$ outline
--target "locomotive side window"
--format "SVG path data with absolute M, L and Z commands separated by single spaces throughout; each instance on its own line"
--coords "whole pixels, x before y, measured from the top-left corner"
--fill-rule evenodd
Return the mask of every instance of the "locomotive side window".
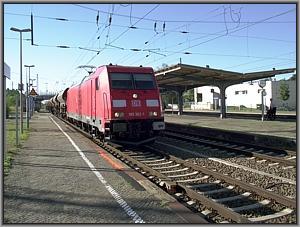
M 154 79 L 152 74 L 134 74 L 133 76 L 136 90 L 137 89 L 155 89 L 155 84 Z
M 99 84 L 100 86 L 99 82 L 99 78 L 96 78 L 95 80 L 95 84 L 96 90 L 99 90 Z
M 133 89 L 133 84 L 131 74 L 127 73 L 111 73 L 110 75 L 111 83 L 111 87 L 115 89 Z

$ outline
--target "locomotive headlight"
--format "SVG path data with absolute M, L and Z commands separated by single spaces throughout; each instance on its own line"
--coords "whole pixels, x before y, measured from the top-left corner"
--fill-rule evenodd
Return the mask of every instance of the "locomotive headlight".
M 138 96 L 135 92 L 133 95 L 133 99 L 134 97 L 136 99 Z
M 124 117 L 124 113 L 122 112 L 115 112 L 114 116 L 117 118 Z
M 158 113 L 156 111 L 152 112 L 153 111 L 149 112 L 149 116 L 158 116 Z

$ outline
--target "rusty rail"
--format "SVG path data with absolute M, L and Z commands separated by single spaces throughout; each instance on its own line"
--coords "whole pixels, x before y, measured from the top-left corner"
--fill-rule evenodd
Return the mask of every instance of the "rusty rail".
M 75 129 L 85 136 L 92 139 L 96 143 L 104 149 L 109 152 L 115 156 L 124 160 L 129 165 L 134 168 L 138 167 L 141 171 L 145 172 L 144 175 L 149 176 L 154 176 L 151 181 L 156 181 L 160 186 L 164 187 L 169 193 L 173 194 L 179 191 L 181 192 L 185 192 L 190 199 L 198 201 L 208 207 L 216 211 L 225 218 L 232 220 L 238 223 L 251 223 L 251 221 L 247 218 L 214 201 L 181 184 L 174 181 L 157 171 L 126 154 L 120 150 L 114 147 L 93 138 L 90 134 L 62 119 L 60 119 L 71 127 Z M 155 151 L 155 152 L 168 157 L 169 159 L 186 166 L 219 179 L 221 179 L 229 183 L 237 185 L 246 190 L 250 190 L 255 192 L 259 195 L 269 198 L 273 199 L 282 204 L 289 207 L 296 208 L 296 202 L 293 200 L 287 198 L 246 183 L 242 182 L 238 180 L 190 163 L 183 160 L 157 150 L 153 148 L 150 148 Z
M 261 196 L 272 199 L 285 206 L 295 208 L 297 207 L 296 201 L 285 196 L 282 196 L 270 191 L 261 188 L 251 184 L 243 182 L 239 180 L 208 169 L 194 164 L 183 160 L 176 157 L 162 152 L 152 148 L 149 148 L 157 152 L 168 156 L 170 160 L 172 160 L 185 166 L 199 171 L 203 173 L 215 177 L 213 178 L 221 179 L 228 183 L 232 184 L 237 185 L 243 189 L 246 190 L 250 190 L 256 193 Z
M 225 149 L 232 152 L 236 153 L 240 153 L 245 155 L 248 156 L 253 156 L 258 158 L 263 159 L 274 162 L 276 162 L 289 166 L 296 166 L 297 163 L 294 161 L 281 158 L 273 156 L 262 154 L 260 154 L 256 152 L 247 151 L 236 148 L 234 148 L 224 145 L 219 145 L 212 142 L 206 142 L 200 141 L 195 138 L 190 138 L 184 137 L 184 135 L 172 132 L 164 132 L 164 134 L 173 137 L 178 138 L 181 140 L 190 141 L 194 142 L 198 144 L 202 144 L 207 145 L 220 149 Z M 251 145 L 243 144 L 243 146 L 249 146 Z M 242 146 L 241 142 L 240 144 L 239 142 L 239 146 Z M 222 142 L 226 142 L 224 141 L 219 141 Z

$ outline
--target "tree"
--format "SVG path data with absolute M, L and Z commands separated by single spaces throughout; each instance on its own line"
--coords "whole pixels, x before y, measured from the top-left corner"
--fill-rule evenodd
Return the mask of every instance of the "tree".
M 194 89 L 189 89 L 191 90 L 187 90 L 187 91 L 183 93 L 184 102 L 193 102 L 194 100 Z
M 20 94 L 19 93 L 18 90 L 11 90 L 7 88 L 6 91 L 6 118 L 8 118 L 10 113 L 11 108 L 15 107 L 16 100 L 16 96 Z
M 284 81 L 283 81 L 280 86 L 280 98 L 284 101 L 288 100 L 290 95 L 289 92 L 289 88 L 288 84 Z
M 168 67 L 169 66 L 165 63 L 161 64 L 163 65 L 157 67 L 156 70 L 160 70 Z
M 14 90 L 13 88 L 13 90 L 7 89 L 6 92 L 6 105 L 10 107 L 11 106 L 15 106 L 16 100 L 16 96 L 19 95 L 19 91 L 18 90 Z
M 167 104 L 171 104 L 173 100 L 173 103 L 178 103 L 177 95 L 176 92 L 172 91 L 168 91 L 163 93 L 162 94 L 162 100 L 165 106 L 167 106 Z

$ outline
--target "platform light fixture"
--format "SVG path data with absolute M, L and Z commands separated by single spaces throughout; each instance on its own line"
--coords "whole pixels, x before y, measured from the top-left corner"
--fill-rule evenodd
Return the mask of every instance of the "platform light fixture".
M 24 65 L 24 67 L 29 68 L 29 80 L 28 80 L 29 82 L 27 86 L 26 87 L 27 92 L 26 103 L 26 113 L 27 127 L 28 130 L 29 126 L 29 119 L 31 115 L 31 111 L 28 110 L 31 110 L 30 106 L 31 106 L 29 93 L 30 91 L 30 85 L 31 87 L 30 80 L 31 80 L 30 77 L 30 69 L 31 67 L 35 67 L 35 65 Z M 26 84 L 27 82 L 27 77 L 26 79 Z
M 20 84 L 19 88 L 20 92 L 20 130 L 23 135 L 23 115 L 22 92 L 23 88 L 22 77 L 22 33 L 25 32 L 31 32 L 31 29 L 20 29 L 13 27 L 11 27 L 10 30 L 15 32 L 19 32 L 20 34 Z

